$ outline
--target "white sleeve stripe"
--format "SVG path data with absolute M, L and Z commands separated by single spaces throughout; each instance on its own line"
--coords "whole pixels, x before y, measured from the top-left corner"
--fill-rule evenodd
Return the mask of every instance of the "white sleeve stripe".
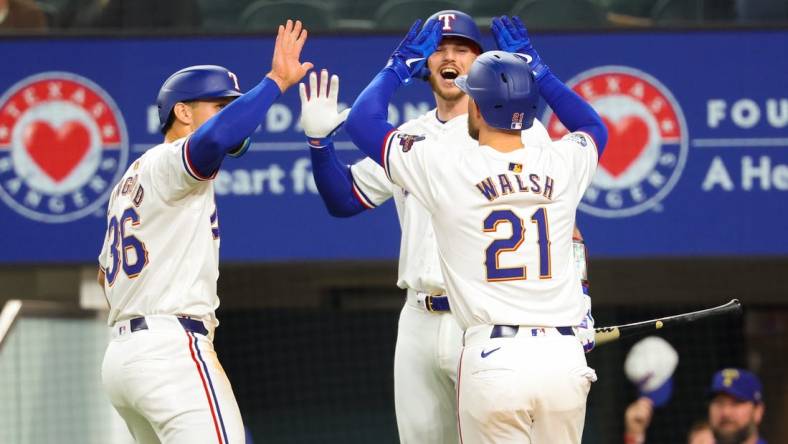
M 190 139 L 187 139 L 182 146 L 182 159 L 184 168 L 189 175 L 195 179 L 199 181 L 204 181 L 213 179 L 218 173 L 218 168 L 212 175 L 208 176 L 204 176 L 195 168 L 193 166 L 189 157 L 189 153 L 188 146 Z
M 393 140 L 398 132 L 396 129 L 392 129 L 384 143 L 382 155 L 383 168 L 389 180 L 393 182 L 389 171 L 390 167 L 390 155 L 391 145 Z

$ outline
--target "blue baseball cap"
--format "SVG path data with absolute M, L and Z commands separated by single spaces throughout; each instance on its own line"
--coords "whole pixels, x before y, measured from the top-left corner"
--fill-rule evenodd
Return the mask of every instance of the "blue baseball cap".
M 726 368 L 715 373 L 712 379 L 712 383 L 709 391 L 712 396 L 720 393 L 724 393 L 743 401 L 758 403 L 762 402 L 762 386 L 760 380 L 752 373 L 744 369 L 730 368 Z
M 646 391 L 641 388 L 639 389 L 640 395 L 651 399 L 655 407 L 661 407 L 667 404 L 671 397 L 673 389 L 673 378 L 670 377 L 660 386 L 654 390 Z

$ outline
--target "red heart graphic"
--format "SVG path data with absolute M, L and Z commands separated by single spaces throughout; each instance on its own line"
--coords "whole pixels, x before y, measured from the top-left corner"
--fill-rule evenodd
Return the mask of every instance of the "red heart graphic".
M 23 141 L 31 157 L 42 170 L 56 182 L 62 181 L 79 163 L 88 151 L 90 144 L 90 135 L 86 127 L 77 121 L 69 121 L 55 129 L 46 122 L 36 120 L 25 129 Z
M 608 141 L 600 163 L 612 176 L 617 177 L 627 170 L 633 161 L 639 156 L 646 146 L 649 136 L 649 132 L 648 127 L 642 119 L 633 116 L 629 116 L 619 120 L 614 123 L 605 118 L 603 120 L 608 129 Z

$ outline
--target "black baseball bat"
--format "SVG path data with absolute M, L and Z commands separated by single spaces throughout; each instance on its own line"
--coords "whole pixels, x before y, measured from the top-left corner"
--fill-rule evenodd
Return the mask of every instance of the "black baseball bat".
M 682 314 L 617 326 L 595 328 L 595 342 L 597 346 L 618 340 L 623 337 L 630 337 L 645 334 L 671 326 L 681 325 L 707 318 L 733 314 L 740 315 L 742 311 L 742 307 L 739 299 L 734 299 L 725 304 L 715 307 Z

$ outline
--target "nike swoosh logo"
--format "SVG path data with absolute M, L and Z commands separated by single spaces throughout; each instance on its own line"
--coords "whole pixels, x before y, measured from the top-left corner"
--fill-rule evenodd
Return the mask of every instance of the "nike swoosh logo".
M 412 64 L 426 59 L 423 57 L 419 57 L 421 58 L 411 58 L 406 60 L 405 63 L 408 68 L 410 68 Z
M 533 60 L 533 59 L 530 55 L 523 53 L 516 53 L 516 54 L 525 58 L 526 62 L 530 64 Z
M 493 349 L 488 352 L 487 352 L 484 350 L 481 351 L 481 358 L 485 358 L 496 351 L 497 351 L 502 347 L 498 347 L 494 349 Z

